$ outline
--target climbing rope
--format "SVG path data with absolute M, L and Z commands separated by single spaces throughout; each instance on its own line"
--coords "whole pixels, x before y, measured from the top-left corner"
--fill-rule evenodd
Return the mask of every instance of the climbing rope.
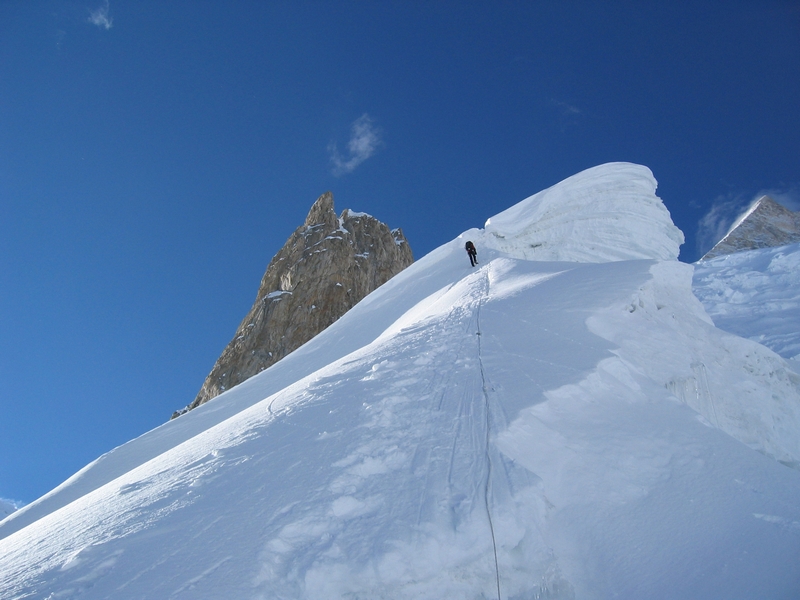
M 490 407 L 489 398 L 482 358 L 480 315 L 483 298 L 479 299 L 476 316 L 478 343 L 478 356 L 486 414 L 486 423 L 485 450 L 487 465 L 487 473 L 484 491 L 484 497 L 485 505 L 492 541 L 496 576 L 497 598 L 501 600 L 499 566 L 497 552 L 497 546 L 489 499 L 492 474 L 492 463 L 489 446 L 490 438 Z

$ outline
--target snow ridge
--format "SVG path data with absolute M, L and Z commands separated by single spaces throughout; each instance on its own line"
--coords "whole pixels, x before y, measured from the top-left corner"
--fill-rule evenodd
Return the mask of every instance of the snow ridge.
M 790 468 L 800 456 L 800 379 L 786 361 L 764 346 L 716 329 L 692 292 L 692 267 L 674 261 L 679 239 L 654 195 L 647 169 L 618 163 L 590 170 L 491 219 L 487 230 L 470 230 L 410 266 L 366 298 L 317 337 L 265 371 L 181 417 L 105 455 L 57 489 L 0 523 L 0 588 L 9 598 L 309 598 L 439 599 L 444 598 L 679 598 L 792 597 L 800 585 L 800 471 Z M 581 222 L 568 232 L 556 198 L 567 200 L 579 222 L 584 212 L 597 215 L 596 228 Z M 567 261 L 531 261 L 531 242 L 545 239 L 546 251 L 572 257 Z M 471 269 L 463 248 L 466 238 L 477 243 L 481 265 Z M 605 208 L 622 202 L 623 221 L 612 227 Z M 659 240 L 655 256 L 641 257 L 648 236 Z
M 655 193 L 657 183 L 650 170 L 645 167 L 628 163 L 612 163 L 588 169 L 536 194 L 486 221 L 485 230 L 489 235 L 483 242 L 498 250 L 516 257 L 531 260 L 590 262 L 639 259 L 677 260 L 680 245 L 684 242 L 684 235 L 672 222 L 668 211 Z

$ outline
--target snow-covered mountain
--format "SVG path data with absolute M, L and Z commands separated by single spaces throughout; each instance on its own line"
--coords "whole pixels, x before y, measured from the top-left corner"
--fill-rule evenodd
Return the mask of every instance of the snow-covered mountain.
M 800 242 L 800 213 L 793 212 L 779 204 L 768 196 L 764 195 L 757 200 L 735 221 L 730 230 L 716 245 L 701 258 L 702 261 L 742 251 L 783 246 Z
M 800 576 L 800 378 L 787 361 L 767 347 L 716 328 L 692 292 L 693 267 L 676 261 L 682 237 L 655 193 L 656 182 L 646 167 L 617 162 L 587 170 L 522 202 L 425 256 L 374 292 L 317 337 L 265 371 L 194 410 L 102 456 L 53 491 L 0 522 L 0 586 L 4 598 L 637 598 L 797 598 Z M 471 269 L 462 246 L 468 238 L 478 246 L 480 265 Z

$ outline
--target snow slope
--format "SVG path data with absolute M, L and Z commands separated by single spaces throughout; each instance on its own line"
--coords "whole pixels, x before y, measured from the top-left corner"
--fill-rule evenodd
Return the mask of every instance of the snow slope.
M 800 243 L 785 246 L 740 252 L 698 262 L 695 266 L 694 291 L 717 326 L 725 330 L 766 345 L 784 358 L 800 359 Z
M 593 168 L 537 195 L 429 254 L 365 299 L 325 332 L 269 369 L 193 411 L 101 457 L 57 489 L 0 523 L 0 587 L 4 598 L 772 598 L 795 598 L 800 587 L 800 472 L 785 465 L 800 461 L 800 378 L 771 349 L 716 329 L 691 291 L 692 267 L 673 260 L 680 240 L 645 167 L 618 163 Z M 525 221 L 552 214 L 566 197 L 577 220 L 591 212 L 600 222 L 563 233 L 569 214 L 555 218 L 552 231 Z M 614 206 L 631 218 L 615 222 L 613 243 L 599 234 Z M 532 245 L 545 242 L 556 262 L 528 261 Z M 466 237 L 477 243 L 481 265 L 472 270 L 462 248 Z

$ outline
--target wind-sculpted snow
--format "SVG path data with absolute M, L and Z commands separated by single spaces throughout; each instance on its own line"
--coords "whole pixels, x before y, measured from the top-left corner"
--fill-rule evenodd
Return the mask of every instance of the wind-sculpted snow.
M 668 211 L 655 193 L 657 182 L 647 167 L 626 163 L 610 163 L 586 170 L 532 196 L 488 220 L 485 227 L 487 235 L 484 243 L 507 254 L 530 260 L 596 262 L 651 258 L 661 260 L 677 259 L 684 236 L 672 222 Z
M 471 230 L 417 262 L 372 294 L 315 339 L 264 372 L 184 416 L 105 455 L 51 495 L 23 509 L 0 525 L 0 581 L 3 598 L 384 599 L 793 598 L 800 586 L 800 471 L 784 466 L 798 460 L 798 376 L 768 348 L 715 329 L 691 291 L 691 267 L 674 261 L 635 260 L 597 263 L 528 261 L 490 248 L 481 230 Z M 477 242 L 481 264 L 471 269 L 462 246 L 466 238 Z
M 800 361 L 800 243 L 774 248 L 768 248 L 739 252 L 695 263 L 694 291 L 717 327 L 763 344 L 785 358 L 793 358 Z
M 653 279 L 636 292 L 626 307 L 614 307 L 589 319 L 588 324 L 591 330 L 619 346 L 618 355 L 624 358 L 628 366 L 652 381 L 664 385 L 677 397 L 699 413 L 706 423 L 718 428 L 751 447 L 789 465 L 800 467 L 800 378 L 786 361 L 764 346 L 716 329 L 691 290 L 693 268 L 675 261 L 653 265 Z

